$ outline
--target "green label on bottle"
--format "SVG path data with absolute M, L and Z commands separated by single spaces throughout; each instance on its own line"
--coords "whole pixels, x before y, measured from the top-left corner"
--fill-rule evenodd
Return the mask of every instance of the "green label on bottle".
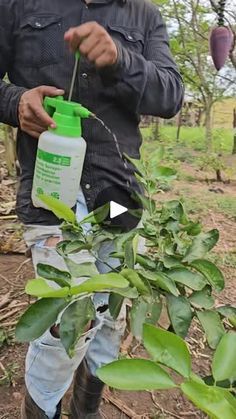
M 40 149 L 38 149 L 37 158 L 49 163 L 56 165 L 64 166 L 68 166 L 67 167 L 71 165 L 71 157 L 54 154 L 50 153 Z

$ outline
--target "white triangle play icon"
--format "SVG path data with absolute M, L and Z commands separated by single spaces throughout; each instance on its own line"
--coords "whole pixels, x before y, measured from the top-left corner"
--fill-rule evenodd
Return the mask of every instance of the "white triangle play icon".
M 113 201 L 110 201 L 110 218 L 112 219 L 128 211 L 129 210 L 125 207 Z

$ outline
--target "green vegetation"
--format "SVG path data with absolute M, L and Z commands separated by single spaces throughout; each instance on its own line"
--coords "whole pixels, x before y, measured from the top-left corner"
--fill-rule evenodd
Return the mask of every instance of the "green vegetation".
M 106 219 L 110 208 L 106 205 L 91 213 L 78 224 L 74 212 L 55 198 L 41 195 L 40 199 L 63 221 L 62 230 L 64 240 L 57 245 L 57 251 L 63 258 L 68 268 L 68 273 L 49 265 L 38 264 L 37 269 L 38 278 L 29 281 L 26 286 L 26 293 L 40 299 L 31 305 L 20 319 L 16 329 L 16 336 L 19 341 L 32 341 L 40 336 L 55 323 L 59 313 L 64 310 L 60 324 L 60 338 L 68 356 L 73 357 L 76 345 L 83 332 L 88 320 L 94 319 L 95 311 L 91 294 L 95 292 L 109 292 L 109 310 L 114 319 L 118 317 L 125 298 L 130 299 L 129 314 L 129 324 L 132 334 L 143 344 L 153 360 L 141 359 L 122 359 L 106 366 L 97 372 L 100 378 L 109 385 L 124 390 L 163 390 L 178 387 L 196 406 L 216 419 L 221 419 L 223 410 L 226 419 L 234 419 L 236 412 L 236 407 L 232 394 L 235 378 L 235 364 L 229 368 L 236 345 L 236 333 L 228 333 L 225 324 L 225 318 L 228 325 L 236 326 L 236 308 L 229 306 L 217 307 L 214 297 L 224 289 L 224 278 L 222 273 L 208 255 L 218 242 L 219 232 L 215 229 L 204 231 L 200 223 L 191 219 L 182 204 L 181 200 L 156 201 L 153 196 L 162 192 L 161 184 L 167 185 L 172 180 L 176 179 L 176 171 L 160 164 L 164 156 L 164 147 L 159 147 L 152 153 L 152 157 L 138 161 L 125 156 L 134 167 L 137 177 L 144 187 L 147 196 L 136 195 L 143 205 L 143 225 L 125 233 L 113 228 L 107 228 Z M 197 321 L 203 332 L 210 348 L 216 350 L 212 366 L 212 384 L 206 383 L 201 378 L 194 375 L 191 368 L 191 357 L 186 344 L 181 338 L 187 337 L 193 318 Z M 102 261 L 110 267 L 111 272 L 105 275 L 98 274 L 94 263 L 77 264 L 71 260 L 71 254 L 87 249 L 94 258 L 98 260 L 98 245 L 104 242 L 112 242 L 116 249 Z M 168 330 L 157 328 L 161 313 L 167 308 L 169 323 Z M 141 255 L 138 250 L 138 241 L 140 237 L 145 238 L 149 252 Z M 181 382 L 176 382 L 162 366 L 174 370 L 179 374 Z M 119 261 L 117 268 L 109 265 L 109 256 Z M 92 224 L 89 233 L 84 234 L 82 226 L 86 223 Z M 84 282 L 79 285 L 75 284 L 75 278 L 85 278 Z M 227 389 L 221 389 L 221 382 L 227 380 Z M 53 281 L 59 287 L 55 288 L 50 285 Z M 213 402 L 217 397 L 217 405 Z
M 197 194 L 196 192 L 195 196 L 191 196 L 191 191 L 190 187 L 183 189 L 179 192 L 182 201 L 183 201 L 187 211 L 191 214 L 194 214 L 200 217 L 206 216 L 209 212 L 210 209 L 216 212 L 221 213 L 225 215 L 234 220 L 236 220 L 236 198 L 232 196 L 217 195 L 213 192 L 209 192 L 205 195 L 201 193 Z
M 191 148 L 196 151 L 200 151 L 202 152 L 206 151 L 205 134 L 205 127 L 182 127 L 180 133 L 180 138 L 179 142 L 176 142 L 176 138 L 177 126 L 166 125 L 160 127 L 160 136 L 162 141 L 168 146 L 174 145 L 177 147 L 184 147 Z M 213 151 L 217 153 L 222 152 L 222 153 L 231 154 L 233 146 L 233 129 L 216 129 L 216 127 L 213 131 L 213 136 L 212 145 Z M 152 139 L 153 128 L 150 126 L 142 129 L 143 138 L 148 142 L 147 146 L 150 151 L 156 147 L 155 141 L 149 142 L 148 140 Z

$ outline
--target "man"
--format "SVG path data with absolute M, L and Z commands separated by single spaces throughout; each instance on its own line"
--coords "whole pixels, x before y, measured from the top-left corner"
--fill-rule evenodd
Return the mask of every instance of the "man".
M 134 158 L 138 158 L 141 139 L 138 127 L 140 114 L 148 114 L 166 118 L 174 116 L 180 110 L 183 94 L 182 81 L 169 50 L 166 30 L 158 9 L 146 0 L 43 0 L 0 0 L 0 78 L 7 73 L 11 84 L 0 82 L 0 121 L 18 127 L 17 150 L 21 171 L 17 202 L 17 213 L 20 219 L 28 228 L 26 235 L 27 243 L 31 246 L 34 265 L 40 262 L 53 264 L 59 268 L 64 266 L 55 249 L 55 245 L 60 239 L 59 220 L 50 212 L 33 206 L 31 200 L 32 183 L 38 136 L 50 126 L 55 127 L 54 121 L 43 110 L 42 103 L 45 96 L 55 96 L 63 94 L 67 97 L 74 63 L 74 56 L 70 51 L 80 50 L 81 58 L 74 91 L 73 100 L 81 103 L 105 121 L 117 136 L 121 153 L 125 152 Z M 124 326 L 124 310 L 116 322 L 112 320 L 107 309 L 107 299 L 99 294 L 95 296 L 97 315 L 96 323 L 88 330 L 79 345 L 76 357 L 69 360 L 58 339 L 57 330 L 52 329 L 40 339 L 31 343 L 26 362 L 26 397 L 22 409 L 22 419 L 60 418 L 60 401 L 70 385 L 75 371 L 75 381 L 71 408 L 72 418 L 100 418 L 99 409 L 103 385 L 96 377 L 96 369 L 117 357 Z M 77 206 L 78 218 L 95 207 L 97 198 L 103 192 L 117 187 L 126 194 L 127 178 L 131 179 L 131 187 L 138 188 L 130 165 L 125 171 L 122 160 L 112 139 L 96 121 L 83 121 L 83 134 L 88 146 Z M 105 272 L 106 265 L 99 264 L 99 272 Z M 104 246 L 101 252 L 105 258 L 108 249 Z

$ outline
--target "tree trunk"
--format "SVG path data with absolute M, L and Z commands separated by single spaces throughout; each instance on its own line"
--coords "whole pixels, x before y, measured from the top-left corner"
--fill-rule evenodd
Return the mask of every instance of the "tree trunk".
M 212 151 L 212 111 L 212 104 L 207 104 L 205 110 L 205 132 L 206 146 L 207 150 Z
M 216 171 L 216 178 L 217 182 L 223 182 L 222 175 L 221 176 L 221 171 L 222 170 L 218 169 Z
M 182 110 L 181 110 L 178 115 L 178 122 L 177 129 L 176 140 L 179 141 L 180 137 L 180 133 L 182 125 Z
M 157 116 L 155 124 L 153 128 L 153 138 L 155 141 L 159 141 L 160 139 L 160 118 L 158 117 Z
M 11 176 L 15 176 L 16 174 L 16 148 L 14 134 L 14 130 L 11 126 L 5 125 L 4 128 L 4 135 L 5 155 L 6 163 L 9 175 Z
M 236 154 L 236 107 L 233 112 L 234 112 L 233 125 L 234 131 L 233 146 L 232 154 Z

